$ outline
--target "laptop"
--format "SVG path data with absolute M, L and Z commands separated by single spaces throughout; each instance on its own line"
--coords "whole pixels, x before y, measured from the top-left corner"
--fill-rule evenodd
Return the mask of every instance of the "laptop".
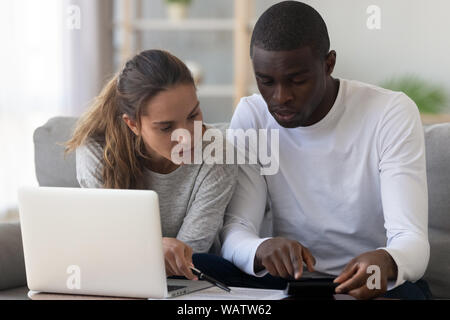
M 52 293 L 143 298 L 162 298 L 173 297 L 208 288 L 212 286 L 209 282 L 179 279 L 166 279 L 158 197 L 154 191 L 144 190 L 92 189 L 43 187 L 21 187 L 18 193 L 21 228 L 28 288 L 32 291 Z

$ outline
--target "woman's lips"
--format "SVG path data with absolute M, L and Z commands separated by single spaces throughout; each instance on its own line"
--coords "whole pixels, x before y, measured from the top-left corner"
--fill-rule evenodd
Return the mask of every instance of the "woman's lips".
M 184 153 L 188 154 L 192 154 L 193 148 L 191 147 L 187 148 L 186 148 L 179 151 L 179 155 L 182 156 L 184 155 Z

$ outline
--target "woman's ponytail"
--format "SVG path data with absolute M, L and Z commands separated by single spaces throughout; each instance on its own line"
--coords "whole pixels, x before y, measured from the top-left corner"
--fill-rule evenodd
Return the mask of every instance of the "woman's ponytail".
M 85 144 L 90 137 L 96 140 L 100 139 L 103 140 L 108 122 L 106 118 L 117 111 L 117 86 L 118 74 L 111 79 L 96 98 L 88 110 L 81 116 L 77 122 L 75 130 L 70 140 L 65 143 L 65 154 L 75 151 L 78 146 Z
M 83 114 L 78 121 L 72 137 L 66 144 L 65 154 L 75 151 L 77 147 L 89 142 L 90 138 L 102 145 L 103 149 L 103 163 L 102 178 L 104 188 L 123 189 L 137 188 L 140 184 L 136 182 L 142 174 L 142 168 L 136 158 L 134 150 L 137 143 L 140 139 L 131 131 L 123 120 L 122 115 L 119 110 L 118 74 L 110 80 L 95 99 L 88 111 Z

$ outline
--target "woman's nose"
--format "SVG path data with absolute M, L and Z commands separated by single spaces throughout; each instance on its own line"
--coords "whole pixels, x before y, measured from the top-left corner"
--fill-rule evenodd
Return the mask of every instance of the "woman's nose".
M 190 132 L 186 132 L 186 133 L 179 136 L 178 139 L 178 143 L 181 144 L 188 144 L 190 141 L 190 136 L 189 138 Z

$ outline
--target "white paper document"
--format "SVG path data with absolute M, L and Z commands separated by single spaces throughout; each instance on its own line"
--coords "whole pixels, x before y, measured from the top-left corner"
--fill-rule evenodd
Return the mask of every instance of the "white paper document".
M 212 287 L 207 289 L 176 297 L 169 299 L 182 300 L 279 300 L 287 297 L 283 290 L 258 289 L 238 287 L 230 287 L 231 292 L 227 292 L 217 287 Z
M 227 292 L 217 287 L 212 287 L 210 288 L 194 292 L 184 295 L 172 298 L 165 298 L 171 300 L 279 300 L 287 297 L 283 290 L 257 289 L 238 287 L 230 287 L 231 292 Z M 98 296 L 76 295 L 60 294 L 44 293 L 29 291 L 28 297 L 33 300 L 112 300 L 133 299 L 131 298 L 109 297 Z M 147 300 L 161 300 L 159 299 L 150 299 Z

